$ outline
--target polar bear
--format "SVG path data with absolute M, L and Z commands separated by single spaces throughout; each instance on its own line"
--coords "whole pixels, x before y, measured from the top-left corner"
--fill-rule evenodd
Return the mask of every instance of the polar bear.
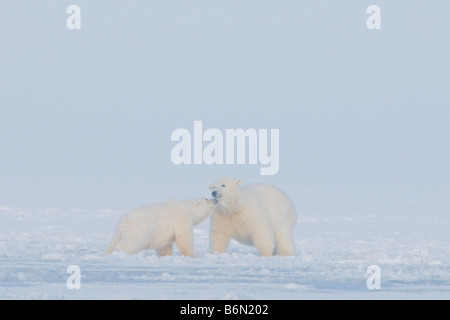
M 284 192 L 271 184 L 249 184 L 241 187 L 241 180 L 237 180 L 231 177 L 222 177 L 209 186 L 213 196 L 217 201 L 216 209 L 211 217 L 210 232 L 210 253 L 218 252 L 223 254 L 232 238 L 246 245 L 254 245 L 259 252 L 260 256 L 269 256 L 273 254 L 291 256 L 296 252 L 293 236 L 293 228 L 297 219 L 294 205 Z
M 126 252 L 132 254 L 144 249 L 156 249 L 159 256 L 172 255 L 173 251 L 173 242 L 175 242 L 181 254 L 187 256 L 194 256 L 193 251 L 193 225 L 198 224 L 207 218 L 213 212 L 216 202 L 214 199 L 198 198 L 197 199 L 181 200 L 168 200 L 161 203 L 140 207 L 133 209 L 124 215 L 120 220 L 116 228 L 110 243 L 106 251 L 107 256 L 115 250 L 121 250 Z

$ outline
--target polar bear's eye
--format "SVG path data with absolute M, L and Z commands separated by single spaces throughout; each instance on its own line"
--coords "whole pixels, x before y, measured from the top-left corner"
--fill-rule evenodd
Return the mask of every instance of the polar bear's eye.
M 222 187 L 225 187 L 227 185 L 223 184 L 222 183 Z

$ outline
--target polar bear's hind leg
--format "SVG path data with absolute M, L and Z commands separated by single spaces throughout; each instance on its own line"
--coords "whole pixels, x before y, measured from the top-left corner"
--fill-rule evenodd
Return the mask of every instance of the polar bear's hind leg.
M 293 238 L 292 231 L 284 229 L 276 231 L 274 237 L 275 235 L 276 254 L 282 256 L 295 256 L 296 252 L 295 244 Z
M 163 247 L 156 249 L 158 256 L 162 257 L 163 256 L 171 256 L 173 253 L 173 243 L 171 243 Z

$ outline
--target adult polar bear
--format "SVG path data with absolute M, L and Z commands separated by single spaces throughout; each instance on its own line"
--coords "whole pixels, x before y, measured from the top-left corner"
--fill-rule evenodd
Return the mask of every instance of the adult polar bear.
M 224 177 L 219 179 L 213 184 L 209 186 L 213 196 L 217 201 L 216 210 L 211 217 L 210 236 L 210 251 L 222 253 L 226 250 L 231 238 L 248 245 L 254 245 L 259 252 L 261 256 L 269 256 L 273 254 L 290 256 L 295 254 L 295 245 L 293 237 L 293 228 L 297 219 L 294 205 L 284 192 L 271 184 L 249 184 L 241 187 L 241 181 L 230 177 Z
M 193 251 L 193 226 L 205 220 L 214 210 L 216 201 L 214 199 L 198 198 L 199 199 L 177 200 L 168 200 L 164 202 L 132 209 L 121 218 L 116 228 L 108 248 L 105 254 L 110 254 L 115 250 L 120 250 L 132 254 L 144 249 L 156 249 L 159 256 L 172 255 L 173 249 L 173 242 L 175 242 L 181 254 L 187 256 L 194 256 Z

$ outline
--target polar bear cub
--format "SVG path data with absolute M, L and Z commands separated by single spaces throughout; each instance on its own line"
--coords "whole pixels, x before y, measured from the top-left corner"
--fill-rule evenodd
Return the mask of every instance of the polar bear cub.
M 173 251 L 173 242 L 175 242 L 178 249 L 182 255 L 189 256 L 194 256 L 193 251 L 193 225 L 198 224 L 210 216 L 214 209 L 216 201 L 213 199 L 199 198 L 188 200 L 168 200 L 164 202 L 140 207 L 133 209 L 124 215 L 120 220 L 116 228 L 108 248 L 107 247 L 106 254 L 110 254 L 115 250 L 120 250 L 132 254 L 144 249 L 156 249 L 159 256 L 172 255 Z
M 286 194 L 275 186 L 268 184 L 250 184 L 242 186 L 241 181 L 230 177 L 225 177 L 219 179 L 209 186 L 213 197 L 218 201 L 215 211 L 211 217 L 210 234 L 210 251 L 222 253 L 226 250 L 231 238 L 248 245 L 254 245 L 259 252 L 261 256 L 269 256 L 273 254 L 292 256 L 296 252 L 293 234 L 293 229 L 297 219 L 296 212 L 293 204 Z

